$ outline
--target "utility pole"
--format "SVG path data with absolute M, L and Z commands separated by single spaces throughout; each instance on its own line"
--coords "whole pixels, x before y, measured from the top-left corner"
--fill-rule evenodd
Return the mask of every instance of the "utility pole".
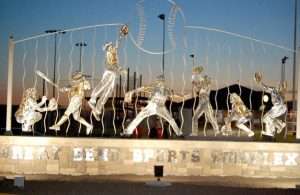
M 57 56 L 56 58 L 57 52 L 57 35 L 60 34 L 65 34 L 66 32 L 62 30 L 54 29 L 49 29 L 51 30 L 46 30 L 45 33 L 50 33 L 54 35 L 54 53 L 53 68 L 53 82 L 56 83 L 56 64 Z M 55 86 L 53 86 L 53 97 L 55 97 Z M 44 88 L 44 83 L 43 85 L 43 90 Z M 43 92 L 44 94 L 44 91 Z
M 74 45 L 80 48 L 80 52 L 79 56 L 80 54 L 79 61 L 79 67 L 78 71 L 82 72 L 82 47 L 86 47 L 87 45 L 87 43 L 85 42 L 79 42 Z
M 282 64 L 281 65 L 281 84 L 283 84 L 285 80 L 285 75 L 286 75 L 285 71 L 285 67 L 286 61 L 288 58 L 289 57 L 285 56 L 281 59 Z
M 158 18 L 162 20 L 163 22 L 163 46 L 162 61 L 162 73 L 164 77 L 165 63 L 165 14 L 161 14 L 157 16 L 159 17 Z
M 292 92 L 292 98 L 293 106 L 293 110 L 296 111 L 296 58 L 297 52 L 296 54 L 297 46 L 297 15 L 297 0 L 295 0 L 294 6 L 294 47 L 293 64 L 293 75 Z M 298 92 L 299 94 L 299 91 Z
M 193 68 L 195 65 L 195 55 L 193 54 L 188 55 L 192 58 Z

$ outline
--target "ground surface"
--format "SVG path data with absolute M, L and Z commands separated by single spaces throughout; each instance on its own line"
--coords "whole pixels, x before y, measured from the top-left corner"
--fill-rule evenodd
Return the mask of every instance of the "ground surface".
M 171 195 L 182 194 L 186 195 L 195 194 L 212 195 L 216 194 L 229 195 L 236 195 L 240 194 L 255 195 L 259 194 L 270 195 L 284 194 L 285 195 L 293 195 L 300 194 L 300 189 L 295 189 L 296 184 L 300 185 L 300 179 L 267 179 L 257 178 L 255 179 L 235 177 L 166 177 L 161 180 L 171 182 L 172 185 L 168 187 L 153 187 L 145 185 L 145 182 L 153 180 L 153 177 L 135 176 L 128 176 L 47 176 L 26 176 L 25 187 L 24 189 L 20 189 L 13 187 L 13 181 L 8 179 L 0 180 L 0 194 L 72 194 L 131 194 L 142 194 L 144 195 L 153 194 L 157 195 L 162 194 L 173 194 Z

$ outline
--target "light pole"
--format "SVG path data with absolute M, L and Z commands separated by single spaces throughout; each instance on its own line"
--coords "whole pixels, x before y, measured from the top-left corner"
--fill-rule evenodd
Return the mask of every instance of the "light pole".
M 51 30 L 46 30 L 45 33 L 50 33 L 54 35 L 54 52 L 53 69 L 53 82 L 56 83 L 56 60 L 57 56 L 56 58 L 57 52 L 57 35 L 60 34 L 65 34 L 66 32 L 62 30 L 56 29 L 49 29 Z M 55 86 L 53 86 L 53 97 L 55 97 Z M 45 82 L 44 80 L 43 85 L 43 93 L 44 95 Z
M 299 0 L 293 0 L 295 1 L 294 6 L 294 48 L 293 65 L 293 73 L 292 90 L 292 96 L 293 106 L 293 110 L 296 111 L 296 58 L 297 52 L 296 54 L 297 46 L 297 42 L 296 44 L 297 38 L 297 7 L 297 1 Z M 298 92 L 299 94 L 299 91 Z
M 195 55 L 193 54 L 188 55 L 192 58 L 193 62 L 193 68 L 195 64 Z
M 281 84 L 283 84 L 285 80 L 285 74 L 286 76 L 285 71 L 285 65 L 286 61 L 288 58 L 289 57 L 285 56 L 281 59 L 282 64 L 281 65 Z
M 162 20 L 163 22 L 163 46 L 162 61 L 162 72 L 164 77 L 165 62 L 164 58 L 165 56 L 165 14 L 161 14 L 157 16 L 159 17 L 158 18 Z
M 82 69 L 82 47 L 86 47 L 87 45 L 87 43 L 85 42 L 79 42 L 74 45 L 80 48 L 80 52 L 79 56 L 80 54 L 79 65 L 79 70 L 81 73 Z

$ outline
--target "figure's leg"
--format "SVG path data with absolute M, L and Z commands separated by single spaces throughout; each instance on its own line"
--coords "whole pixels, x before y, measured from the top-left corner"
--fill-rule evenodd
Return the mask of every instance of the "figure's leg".
M 57 123 L 50 127 L 49 128 L 49 129 L 56 130 L 60 130 L 60 126 L 68 120 L 69 116 L 69 114 L 65 112 L 63 116 L 61 118 Z
M 124 131 L 124 134 L 127 135 L 131 135 L 134 131 L 135 129 L 145 118 L 150 116 L 154 114 L 154 113 L 151 109 L 149 104 L 141 111 L 140 112 Z
M 101 114 L 102 110 L 106 103 L 108 99 L 112 94 L 114 90 L 115 86 L 115 80 L 112 80 L 106 87 L 99 99 L 98 99 L 96 107 L 96 112 L 100 114 Z
M 85 119 L 80 116 L 80 112 L 79 110 L 73 113 L 74 120 L 75 120 L 82 124 L 86 127 L 86 133 L 87 135 L 90 134 L 91 130 L 92 132 L 93 127 L 92 125 L 88 123 Z
M 261 133 L 271 136 L 275 136 L 274 135 L 277 128 L 277 132 L 280 133 L 285 126 L 286 124 L 282 121 L 281 123 L 281 120 L 275 118 L 279 117 L 284 114 L 287 110 L 286 106 L 284 105 L 275 105 L 277 106 L 273 106 L 269 112 L 267 112 L 263 118 L 263 121 L 266 125 L 266 131 Z
M 30 126 L 33 127 L 35 123 L 36 123 L 42 119 L 42 114 L 38 112 L 35 112 L 33 118 L 30 122 L 31 123 Z
M 282 132 L 280 131 L 284 130 L 282 129 L 286 127 L 286 123 L 285 122 L 281 120 L 276 118 L 275 120 L 274 118 L 274 123 L 275 127 L 277 130 L 278 135 L 280 133 Z
M 248 133 L 249 138 L 250 137 L 254 136 L 254 132 L 248 128 L 245 124 L 246 123 L 250 120 L 244 117 L 239 119 L 236 121 L 236 126 L 241 129 L 247 133 Z
M 99 121 L 100 121 L 100 117 L 99 115 L 101 114 L 104 107 L 110 95 L 113 93 L 115 81 L 112 81 L 109 86 L 107 84 L 107 86 L 101 95 L 97 102 L 97 105 L 92 108 L 92 113 L 96 120 Z
M 29 125 L 29 123 L 25 121 L 24 122 L 22 125 L 22 131 L 25 132 L 31 132 L 32 130 L 31 125 Z
M 205 115 L 208 121 L 210 122 L 213 127 L 215 134 L 215 135 L 219 134 L 219 129 L 218 124 L 213 112 L 212 105 L 211 107 L 210 103 L 208 103 L 205 111 Z
M 178 127 L 174 119 L 170 114 L 166 108 L 167 107 L 162 106 L 164 107 L 159 107 L 156 114 L 161 117 L 165 119 L 165 120 L 169 122 L 169 123 L 172 127 L 174 132 L 175 132 L 177 136 L 181 136 L 182 134 L 182 132 Z
M 201 104 L 199 104 L 196 109 L 194 113 L 194 115 L 192 119 L 192 132 L 191 136 L 197 136 L 198 134 L 198 120 L 204 112 L 203 111 L 203 105 Z
M 90 97 L 89 104 L 90 104 L 94 107 L 95 106 L 97 97 L 98 97 L 109 84 L 112 78 L 111 77 L 111 72 L 109 71 L 105 71 L 103 75 L 101 80 L 93 90 L 91 94 L 91 99 Z
M 30 120 L 25 119 L 22 125 L 22 131 L 25 132 L 31 132 L 32 130 L 32 124 L 31 126 L 32 122 L 31 124 Z
M 270 115 L 270 111 L 266 113 L 263 117 L 263 122 L 265 125 L 265 130 L 263 131 L 262 132 L 263 135 L 272 136 L 274 136 L 275 130 L 273 119 Z
M 60 130 L 60 126 L 67 121 L 70 115 L 80 109 L 82 101 L 82 98 L 79 96 L 73 96 L 72 98 L 71 96 L 70 102 L 64 114 L 61 118 L 57 123 L 50 127 L 50 129 L 56 130 Z
M 285 122 L 277 118 L 279 117 L 286 113 L 287 109 L 288 108 L 284 105 L 275 105 L 277 106 L 272 106 L 274 107 L 270 110 L 269 117 L 273 118 L 273 124 L 275 128 L 276 130 L 277 128 L 277 133 L 280 133 L 285 126 L 286 126 Z

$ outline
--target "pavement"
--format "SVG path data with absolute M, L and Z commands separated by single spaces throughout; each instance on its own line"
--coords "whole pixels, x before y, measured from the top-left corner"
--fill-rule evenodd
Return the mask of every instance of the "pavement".
M 180 177 L 163 177 L 160 181 L 171 183 L 171 186 L 161 187 L 148 186 L 145 182 L 155 181 L 155 177 L 149 176 L 121 175 L 107 176 L 65 176 L 43 175 L 26 175 L 25 186 L 23 189 L 19 188 L 13 186 L 13 175 L 9 175 L 0 181 L 0 194 L 83 194 L 126 194 L 124 195 L 143 194 L 147 195 L 153 194 L 157 195 L 162 194 L 183 195 L 197 194 L 212 195 L 216 194 L 229 195 L 248 194 L 281 195 L 300 195 L 300 189 L 295 186 L 300 184 L 300 179 L 292 179 L 282 178 L 278 179 L 272 178 L 254 178 L 232 177 Z

